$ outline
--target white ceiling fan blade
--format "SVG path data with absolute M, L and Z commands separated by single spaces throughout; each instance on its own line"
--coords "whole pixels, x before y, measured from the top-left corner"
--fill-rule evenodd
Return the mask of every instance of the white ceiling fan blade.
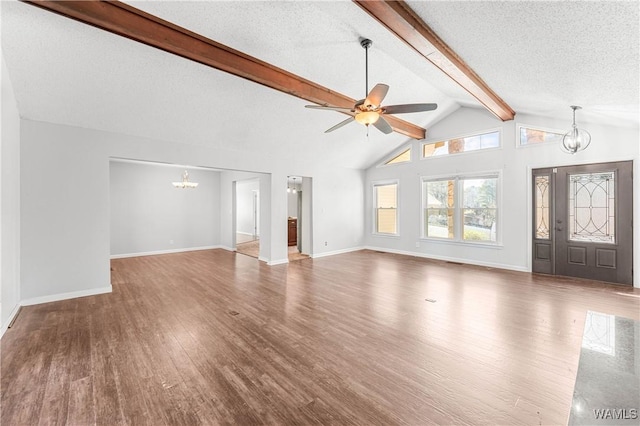
M 352 108 L 341 107 L 333 106 L 312 105 L 311 105 L 305 105 L 305 108 L 315 109 L 328 110 L 344 112 L 354 112 L 354 109 Z
M 328 133 L 333 131 L 355 120 L 353 117 L 350 117 L 326 130 L 324 133 Z
M 370 105 L 376 108 L 380 106 L 389 89 L 389 85 L 378 83 L 369 93 L 364 103 L 365 107 Z
M 380 116 L 376 122 L 372 124 L 384 134 L 389 134 L 393 132 L 392 128 L 389 124 L 384 118 L 383 116 Z
M 429 111 L 435 110 L 437 108 L 437 104 L 433 103 L 419 103 L 417 104 L 407 104 L 395 105 L 387 106 L 383 108 L 386 114 L 396 114 L 411 113 Z

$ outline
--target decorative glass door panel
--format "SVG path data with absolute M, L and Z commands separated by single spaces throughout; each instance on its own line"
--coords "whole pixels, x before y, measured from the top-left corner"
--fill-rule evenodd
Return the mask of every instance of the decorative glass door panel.
M 539 239 L 550 239 L 550 193 L 551 177 L 548 175 L 543 175 L 539 176 L 535 176 L 535 236 Z
M 573 241 L 585 241 L 607 243 L 615 243 L 615 172 L 597 173 L 575 174 L 569 175 L 569 239 Z

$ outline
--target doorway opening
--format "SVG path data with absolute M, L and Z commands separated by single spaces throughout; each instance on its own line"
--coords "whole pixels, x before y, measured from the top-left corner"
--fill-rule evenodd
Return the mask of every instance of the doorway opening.
M 309 258 L 311 254 L 311 231 L 312 227 L 311 204 L 311 195 L 312 181 L 310 177 L 293 176 L 289 176 L 287 183 L 287 231 L 288 259 L 290 262 Z
M 591 279 L 626 285 L 633 285 L 633 232 L 632 228 L 633 202 L 632 161 L 605 163 L 537 169 L 532 170 L 533 199 L 532 260 L 532 272 Z
M 256 258 L 259 258 L 260 246 L 260 183 L 259 179 L 248 179 L 250 180 L 237 181 L 235 187 L 235 232 L 236 252 Z

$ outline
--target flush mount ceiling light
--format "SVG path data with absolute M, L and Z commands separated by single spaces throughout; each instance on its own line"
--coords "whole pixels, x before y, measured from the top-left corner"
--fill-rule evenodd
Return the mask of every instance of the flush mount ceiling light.
M 196 188 L 198 185 L 198 183 L 189 181 L 189 175 L 187 171 L 185 170 L 182 174 L 182 181 L 180 182 L 172 182 L 173 186 L 177 188 L 183 188 L 181 189 L 190 188 Z
M 562 145 L 562 149 L 566 152 L 572 154 L 585 149 L 589 146 L 591 139 L 591 135 L 585 130 L 577 128 L 575 118 L 576 110 L 583 108 L 573 105 L 569 107 L 573 109 L 573 120 L 572 129 L 563 136 Z

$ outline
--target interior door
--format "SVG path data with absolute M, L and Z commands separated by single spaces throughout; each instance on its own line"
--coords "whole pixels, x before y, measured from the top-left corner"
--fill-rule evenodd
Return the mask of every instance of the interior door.
M 534 170 L 534 222 L 533 271 L 575 277 L 587 278 L 621 284 L 632 285 L 633 280 L 632 183 L 632 161 L 627 162 L 605 163 Z M 548 196 L 543 193 L 544 182 L 548 182 Z

